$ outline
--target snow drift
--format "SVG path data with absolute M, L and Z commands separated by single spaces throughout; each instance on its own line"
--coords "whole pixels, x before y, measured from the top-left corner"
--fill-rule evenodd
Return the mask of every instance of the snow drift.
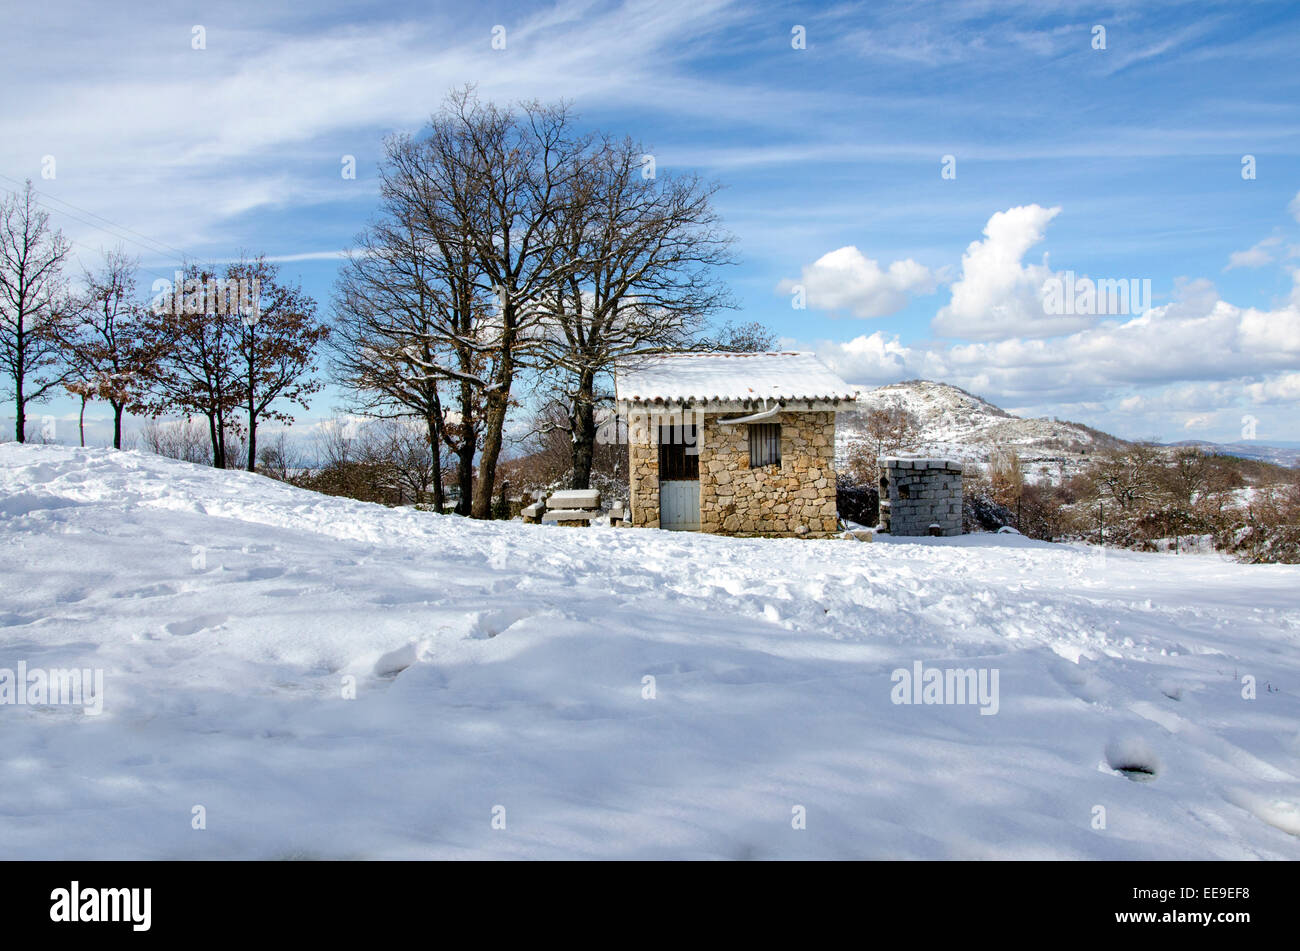
M 794 858 L 1300 858 L 1300 567 L 1238 565 L 1210 555 L 1149 555 L 1053 545 L 1006 534 L 874 542 L 732 539 L 641 530 L 482 523 L 319 496 L 243 472 L 223 472 L 132 452 L 0 445 L 0 686 L 1 701 L 0 858 L 421 858 L 504 857 Z M 28 671 L 102 671 L 102 713 L 69 703 L 15 703 L 18 664 Z M 963 683 L 998 684 L 994 715 L 964 697 Z M 895 672 L 917 672 L 902 703 Z

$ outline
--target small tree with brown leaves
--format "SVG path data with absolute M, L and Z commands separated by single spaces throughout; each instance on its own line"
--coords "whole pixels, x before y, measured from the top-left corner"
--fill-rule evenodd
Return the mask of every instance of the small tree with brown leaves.
M 103 266 L 98 272 L 85 274 L 85 291 L 75 299 L 76 307 L 64 341 L 67 359 L 73 378 L 66 389 L 81 397 L 80 443 L 84 446 L 84 414 L 87 401 L 95 399 L 108 401 L 114 413 L 113 448 L 122 449 L 122 424 L 125 411 L 143 392 L 148 373 L 145 365 L 148 349 L 143 343 L 145 306 L 136 296 L 136 262 L 119 249 L 105 255 Z
M 315 319 L 315 303 L 296 285 L 280 281 L 275 266 L 261 257 L 230 264 L 221 278 L 214 269 L 189 265 L 184 272 L 184 286 L 170 305 L 165 299 L 148 311 L 144 324 L 147 343 L 143 357 L 151 385 L 138 402 L 140 410 L 151 415 L 200 415 L 207 419 L 214 466 L 244 465 L 255 472 L 257 455 L 256 436 L 258 425 L 268 418 L 291 424 L 293 417 L 281 407 L 281 400 L 307 408 L 306 398 L 322 386 L 313 376 L 315 352 L 328 331 Z
M 262 257 L 233 264 L 227 269 L 226 280 L 236 280 L 260 293 L 252 314 L 242 314 L 238 324 L 235 352 L 240 374 L 247 441 L 246 469 L 251 472 L 256 471 L 258 425 L 270 419 L 290 425 L 294 417 L 284 408 L 284 404 L 295 404 L 303 409 L 310 408 L 306 398 L 321 389 L 322 383 L 314 377 L 316 353 L 329 332 L 316 318 L 316 303 L 300 286 L 280 280 L 276 266 Z

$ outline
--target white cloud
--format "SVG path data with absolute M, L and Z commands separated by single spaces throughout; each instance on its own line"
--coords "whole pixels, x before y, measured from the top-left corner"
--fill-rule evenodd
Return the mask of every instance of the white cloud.
M 32 176 L 41 190 L 191 254 L 197 245 L 236 243 L 247 227 L 233 220 L 259 210 L 375 199 L 366 174 L 387 131 L 417 128 L 437 109 L 449 88 L 475 81 L 483 98 L 500 102 L 526 98 L 581 100 L 584 109 L 650 102 L 672 103 L 674 110 L 708 112 L 723 98 L 733 109 L 757 107 L 737 102 L 707 80 L 689 78 L 683 66 L 693 43 L 727 27 L 733 14 L 725 0 L 631 0 L 601 9 L 577 0 L 509 19 L 508 50 L 492 50 L 490 30 L 436 11 L 413 22 L 366 17 L 358 24 L 333 24 L 255 7 L 208 20 L 205 50 L 190 49 L 190 27 L 167 18 L 111 19 L 41 59 L 40 44 L 15 49 L 5 64 L 6 107 L 0 114 L 0 169 L 12 180 Z M 122 236 L 55 205 L 57 224 L 88 249 L 116 244 Z M 62 35 L 68 12 L 34 7 L 29 29 L 37 35 Z M 363 169 L 356 182 L 341 179 L 338 162 L 344 154 L 356 155 Z M 57 178 L 42 181 L 40 161 L 47 154 L 57 159 Z M 118 51 L 118 60 L 104 61 L 104 49 Z
M 1261 404 L 1286 403 L 1300 405 L 1300 371 L 1281 375 L 1263 382 L 1250 384 L 1246 388 L 1247 393 L 1253 402 Z
M 1048 266 L 1046 253 L 1040 264 L 1023 264 L 1022 260 L 1029 249 L 1043 240 L 1047 226 L 1061 210 L 1059 206 L 1048 208 L 1033 204 L 997 212 L 988 221 L 983 231 L 984 239 L 971 242 L 963 255 L 961 277 L 953 284 L 951 301 L 936 314 L 932 325 L 935 332 L 943 336 L 985 340 L 1022 336 L 1053 336 L 1087 326 L 1092 318 L 1052 316 L 1045 312 L 1043 301 L 1043 284 L 1055 275 Z
M 1288 206 L 1288 210 L 1297 221 L 1300 222 L 1300 191 L 1298 191 L 1296 195 L 1291 201 Z
M 1247 250 L 1232 252 L 1229 257 L 1229 264 L 1223 269 L 1227 271 L 1237 268 L 1260 268 L 1274 261 L 1273 255 L 1258 244 Z
M 800 283 L 787 279 L 777 287 L 781 293 L 790 293 L 798 283 L 805 289 L 807 305 L 815 309 L 849 313 L 858 318 L 874 318 L 896 313 L 907 305 L 909 295 L 934 293 L 938 284 L 938 275 L 910 258 L 892 262 L 886 270 L 877 261 L 866 257 L 855 246 L 847 246 L 825 254 L 811 265 L 803 268 Z
M 1231 252 L 1228 265 L 1223 269 L 1227 271 L 1236 268 L 1255 268 L 1262 267 L 1271 263 L 1275 260 L 1274 253 L 1270 249 L 1280 244 L 1282 240 L 1281 236 L 1273 236 L 1262 240 L 1248 250 Z
M 850 383 L 876 385 L 922 375 L 918 369 L 918 361 L 924 362 L 926 352 L 900 344 L 898 335 L 888 335 L 878 331 L 870 335 L 861 335 L 845 342 L 822 341 L 812 347 L 822 361 Z
M 1055 406 L 1096 402 L 1114 406 L 1114 411 L 1091 414 L 1086 421 L 1111 427 L 1121 435 L 1142 437 L 1186 424 L 1193 416 L 1197 427 L 1235 418 L 1229 409 L 1257 403 L 1295 404 L 1300 398 L 1300 269 L 1295 269 L 1290 299 L 1274 309 L 1242 308 L 1221 299 L 1211 282 L 1203 279 L 1179 282 L 1172 301 L 1136 317 L 1096 321 L 1080 330 L 1051 339 L 1018 338 L 957 344 L 938 342 L 910 346 L 880 332 L 846 341 L 814 343 L 811 348 L 850 383 L 874 385 L 921 377 L 955 384 L 1004 406 Z

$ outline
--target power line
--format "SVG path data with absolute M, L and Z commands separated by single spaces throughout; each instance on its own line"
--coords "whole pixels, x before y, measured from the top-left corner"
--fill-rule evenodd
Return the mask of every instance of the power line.
M 186 252 L 159 240 L 152 238 L 126 226 L 121 225 L 103 216 L 41 191 L 33 187 L 32 191 L 47 201 L 52 201 L 80 212 L 143 240 L 143 242 L 128 238 L 127 239 L 155 253 L 175 253 L 183 259 L 189 256 Z M 60 212 L 98 230 L 107 230 L 83 219 L 77 218 L 64 210 L 52 208 L 48 210 Z M 19 185 L 27 184 L 0 173 L 1 178 Z M 114 237 L 122 238 L 125 236 L 114 234 Z
M 32 193 L 41 197 L 33 201 L 50 212 L 64 216 L 119 240 L 135 244 L 154 254 L 167 255 L 168 251 L 180 255 L 182 261 L 189 257 L 186 253 L 163 242 L 154 240 L 129 228 L 117 224 L 111 220 L 62 200 L 53 197 L 33 188 Z M 131 234 L 137 235 L 143 242 L 112 231 L 102 225 L 98 225 L 61 208 L 49 206 L 48 201 L 55 201 L 75 209 Z M 140 270 L 165 280 L 172 281 L 174 274 L 165 274 L 153 268 L 139 266 Z M 84 244 L 69 238 L 69 243 L 89 253 L 93 251 Z M 25 184 L 0 173 L 1 178 L 20 185 Z M 17 197 L 17 191 L 9 193 Z

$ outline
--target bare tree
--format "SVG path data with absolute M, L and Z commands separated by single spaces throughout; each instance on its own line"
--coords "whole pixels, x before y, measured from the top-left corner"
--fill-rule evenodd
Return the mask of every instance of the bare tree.
M 914 414 L 901 405 L 888 405 L 869 409 L 862 417 L 863 426 L 861 435 L 851 440 L 848 449 L 848 467 L 852 476 L 861 483 L 875 485 L 880 476 L 878 460 L 883 456 L 914 448 L 920 433 L 920 425 Z
M 1106 451 L 1093 465 L 1089 476 L 1100 494 L 1109 498 L 1124 512 L 1139 509 L 1154 500 L 1158 489 L 1161 465 L 1159 451 L 1152 445 L 1135 443 Z
M 189 417 L 178 420 L 151 420 L 141 430 L 141 442 L 145 450 L 154 454 L 197 464 L 210 461 L 208 436 L 202 423 Z
M 303 467 L 301 453 L 291 439 L 287 430 L 280 430 L 268 439 L 263 440 L 257 452 L 257 472 L 280 481 L 289 481 L 296 476 Z
M 68 318 L 64 299 L 65 287 L 61 271 L 71 246 L 58 230 L 51 231 L 48 213 L 39 207 L 30 179 L 22 192 L 12 194 L 0 201 L 0 370 L 13 381 L 12 397 L 15 405 L 15 439 L 24 443 L 28 405 L 45 399 L 68 379 L 69 369 L 63 358 L 64 331 Z
M 517 111 L 480 103 L 470 89 L 455 94 L 443 121 L 433 123 L 432 146 L 448 162 L 460 162 L 468 172 L 466 191 L 453 199 L 471 225 L 467 232 L 487 290 L 495 297 L 496 310 L 484 329 L 493 357 L 491 376 L 485 381 L 484 433 L 479 459 L 479 491 L 474 497 L 471 513 L 475 518 L 491 518 L 495 477 L 514 380 L 536 340 L 539 322 L 579 261 L 569 256 L 573 250 L 563 229 L 563 214 L 573 194 L 590 138 L 573 134 L 573 115 L 566 105 L 523 104 Z
M 737 325 L 727 322 L 703 340 L 704 348 L 714 351 L 748 353 L 771 351 L 776 344 L 777 336 L 771 329 L 754 320 Z
M 991 453 L 988 465 L 988 472 L 992 500 L 1010 510 L 1017 509 L 1023 495 L 1025 486 L 1023 468 L 1019 452 L 1013 447 L 999 446 Z
M 704 183 L 694 175 L 662 176 L 643 173 L 646 150 L 634 141 L 602 139 L 586 154 L 574 153 L 572 171 L 564 175 L 562 212 L 558 217 L 558 234 L 564 249 L 561 260 L 569 262 L 548 303 L 542 328 L 543 358 L 549 371 L 557 371 L 568 413 L 573 488 L 588 488 L 596 442 L 598 403 L 610 398 L 609 387 L 599 383 L 617 364 L 638 356 L 676 350 L 697 344 L 707 316 L 731 301 L 712 269 L 729 262 L 730 237 L 720 229 L 711 201 L 719 186 Z
M 386 485 L 394 490 L 399 502 L 409 499 L 415 504 L 427 504 L 435 477 L 441 466 L 441 456 L 427 438 L 427 434 L 417 421 L 406 419 L 375 420 L 367 429 L 367 438 L 364 445 L 365 458 L 382 472 Z
M 482 425 L 483 380 L 492 355 L 480 342 L 480 327 L 489 310 L 474 261 L 465 219 L 455 213 L 447 196 L 457 190 L 444 184 L 442 176 L 465 176 L 460 167 L 433 160 L 426 144 L 408 137 L 394 137 L 386 143 L 386 160 L 381 166 L 383 203 L 379 219 L 358 238 L 358 247 L 350 253 L 337 282 L 333 312 L 332 368 L 336 379 L 355 395 L 354 410 L 379 417 L 414 416 L 423 419 L 431 452 L 447 447 L 458 457 L 459 513 L 468 515 L 473 493 L 475 457 Z M 441 509 L 445 493 L 440 470 L 432 485 L 435 504 Z M 449 389 L 453 410 L 444 405 L 443 388 Z
M 1184 506 L 1191 506 L 1208 487 L 1212 473 L 1207 454 L 1197 447 L 1184 447 L 1176 452 L 1170 465 L 1162 467 L 1160 482 L 1173 501 Z
M 480 102 L 469 87 L 454 92 L 420 137 L 390 140 L 384 167 L 384 213 L 369 242 L 354 259 L 340 294 L 342 318 L 354 328 L 343 333 L 352 355 L 340 368 L 353 385 L 392 400 L 395 386 L 372 366 L 397 357 L 405 382 L 423 387 L 442 381 L 459 391 L 460 414 L 456 430 L 447 424 L 440 433 L 445 442 L 458 431 L 462 500 L 470 496 L 469 511 L 476 518 L 492 517 L 492 494 L 514 383 L 534 346 L 543 309 L 575 262 L 567 259 L 559 228 L 572 177 L 589 139 L 574 135 L 568 107 L 527 103 L 511 110 Z M 394 277 L 396 293 L 384 293 L 373 278 L 387 269 Z M 477 453 L 479 491 L 466 493 Z M 423 396 L 424 406 L 433 406 L 436 390 Z
M 143 346 L 144 305 L 136 296 L 137 262 L 118 249 L 107 253 L 100 272 L 85 274 L 85 291 L 77 297 L 74 318 L 66 332 L 65 350 L 72 377 L 66 389 L 81 397 L 81 441 L 84 446 L 84 414 L 89 399 L 106 400 L 112 408 L 114 416 L 113 447 L 122 449 L 122 416 L 143 390 L 146 374 L 142 372 L 147 349 Z

